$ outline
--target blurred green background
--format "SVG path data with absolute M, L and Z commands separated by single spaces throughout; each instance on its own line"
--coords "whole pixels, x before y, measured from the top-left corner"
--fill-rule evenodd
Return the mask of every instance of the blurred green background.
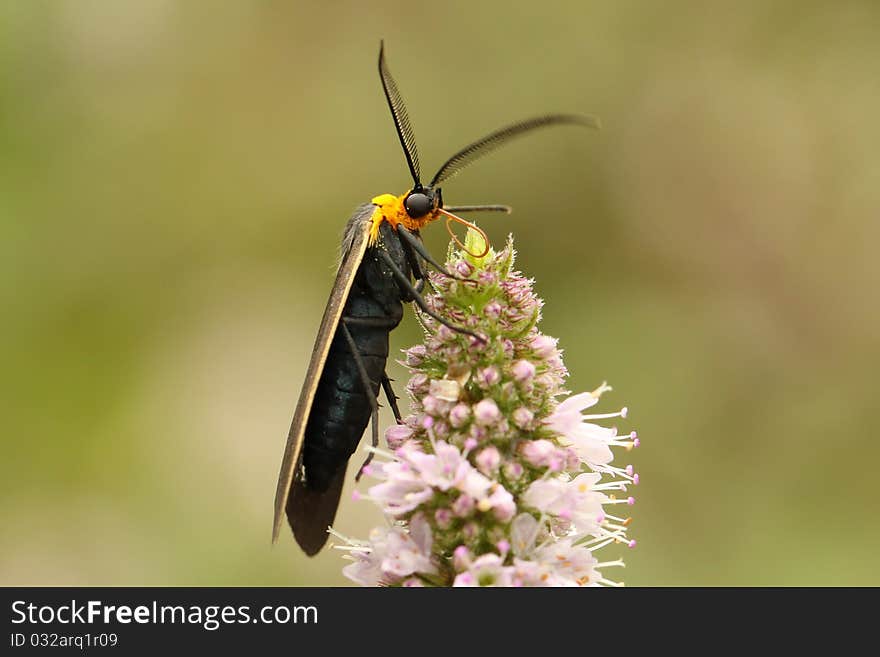
M 382 192 L 403 193 L 409 180 L 375 70 L 380 37 L 409 108 L 427 171 L 462 145 L 511 120 L 549 111 L 589 111 L 605 123 L 601 133 L 561 129 L 536 135 L 479 162 L 443 189 L 446 203 L 504 202 L 515 214 L 480 220 L 497 244 L 514 231 L 523 268 L 546 301 L 544 331 L 561 339 L 574 391 L 612 382 L 607 407 L 626 404 L 644 445 L 630 457 L 643 475 L 631 533 L 640 542 L 620 576 L 630 585 L 878 585 L 880 478 L 848 466 L 880 461 L 876 411 L 880 334 L 879 304 L 880 112 L 880 4 L 873 2 L 552 2 L 506 3 L 79 1 L 0 4 L 0 262 L 3 459 L 0 468 L 0 584 L 344 585 L 339 554 L 329 549 L 311 561 L 300 555 L 289 535 L 270 547 L 272 499 L 283 444 L 332 277 L 340 232 L 353 207 Z M 361 537 L 379 518 L 371 505 L 346 498 L 337 526 Z M 409 316 L 392 337 L 393 350 L 418 340 L 416 322 Z M 447 235 L 438 226 L 425 232 L 431 250 L 443 254 Z

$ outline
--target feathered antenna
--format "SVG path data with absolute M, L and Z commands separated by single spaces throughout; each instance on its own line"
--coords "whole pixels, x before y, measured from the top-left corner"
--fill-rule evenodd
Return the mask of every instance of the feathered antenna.
M 414 134 L 403 99 L 385 61 L 384 54 L 384 42 L 380 42 L 379 65 L 379 72 L 384 91 L 409 168 L 414 181 L 415 188 L 421 188 L 419 157 Z
M 431 188 L 449 179 L 477 159 L 502 145 L 511 139 L 539 128 L 557 125 L 579 125 L 592 128 L 600 128 L 600 123 L 597 118 L 586 115 L 552 114 L 531 118 L 502 128 L 481 139 L 470 144 L 459 151 L 447 160 L 436 173 L 430 183 Z

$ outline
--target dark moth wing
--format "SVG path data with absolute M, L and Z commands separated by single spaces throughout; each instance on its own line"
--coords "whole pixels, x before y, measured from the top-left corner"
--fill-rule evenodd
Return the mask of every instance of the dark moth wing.
M 321 493 L 310 491 L 301 483 L 301 465 L 304 436 L 319 380 L 326 363 L 328 354 L 357 271 L 361 264 L 368 244 L 373 204 L 367 204 L 359 208 L 347 223 L 342 244 L 342 258 L 331 293 L 320 325 L 304 382 L 288 435 L 276 490 L 272 540 L 277 541 L 286 511 L 297 539 L 308 554 L 315 554 L 327 539 L 326 530 L 334 518 L 344 479 L 344 470 L 328 490 Z M 310 551 L 309 546 L 317 546 Z

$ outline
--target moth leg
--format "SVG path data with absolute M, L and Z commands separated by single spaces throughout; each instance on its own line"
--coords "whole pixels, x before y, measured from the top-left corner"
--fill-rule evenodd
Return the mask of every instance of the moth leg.
M 353 325 L 377 327 L 394 327 L 393 320 L 380 317 L 342 317 L 341 320 L 344 325 Z M 391 380 L 386 373 L 383 373 L 381 384 L 397 423 L 402 425 L 402 416 L 396 403 L 399 398 L 394 392 L 391 385 Z
M 398 234 L 402 240 L 426 262 L 432 266 L 440 273 L 449 278 L 458 278 L 450 273 L 432 257 L 420 240 L 411 232 L 401 225 L 398 225 L 397 230 Z M 414 267 L 414 278 L 423 278 L 416 275 L 415 271 L 416 267 Z
M 425 313 L 440 323 L 457 332 L 469 335 L 481 342 L 486 343 L 486 338 L 469 329 L 458 326 L 441 317 L 427 306 L 426 302 L 413 286 L 409 279 L 403 274 L 386 251 L 382 249 L 378 250 L 379 255 L 385 262 L 400 285 L 409 293 L 413 300 L 420 308 Z
M 419 241 L 410 232 L 401 225 L 398 225 L 398 231 L 399 239 L 401 240 L 407 260 L 411 268 L 413 277 L 418 280 L 422 280 L 426 278 L 425 274 L 422 269 L 411 243 Z
M 392 319 L 384 317 L 351 317 L 343 316 L 340 321 L 349 326 L 353 325 L 386 328 L 393 328 L 397 325 Z
M 401 236 L 400 232 L 398 237 L 401 242 L 402 247 L 413 276 L 415 280 L 415 290 L 421 294 L 427 284 L 433 289 L 419 262 L 418 258 L 409 241 Z M 416 239 L 401 224 L 397 230 L 406 231 L 409 238 Z M 410 298 L 403 300 L 408 301 L 413 300 Z
M 391 385 L 391 380 L 385 372 L 384 372 L 381 383 L 390 407 L 394 415 L 397 424 L 403 424 L 401 413 L 397 405 L 397 400 L 399 399 L 394 392 Z
M 371 405 L 372 411 L 372 445 L 374 448 L 378 447 L 379 441 L 378 404 L 377 399 L 373 396 L 371 382 L 367 373 L 356 344 L 350 332 L 347 327 L 348 318 L 344 318 L 339 327 L 347 342 L 359 373 L 364 388 Z M 375 453 L 371 452 L 370 453 L 358 471 L 355 480 L 358 481 L 362 475 L 365 467 L 370 463 Z
M 420 268 L 418 265 L 418 259 L 412 254 L 415 252 L 426 262 L 434 267 L 438 272 L 444 276 L 461 282 L 465 284 L 471 284 L 476 285 L 476 281 L 458 276 L 449 272 L 433 258 L 419 238 L 400 224 L 397 229 L 398 234 L 405 248 L 405 252 L 413 270 L 413 275 L 417 280 L 416 289 L 420 294 L 423 291 L 425 282 L 433 289 L 435 289 L 428 278 L 419 276 Z

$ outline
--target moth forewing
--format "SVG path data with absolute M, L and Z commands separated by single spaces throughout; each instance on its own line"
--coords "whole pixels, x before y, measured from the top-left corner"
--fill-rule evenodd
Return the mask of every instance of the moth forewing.
M 317 386 L 326 362 L 329 349 L 335 334 L 355 276 L 362 261 L 368 244 L 373 204 L 367 204 L 358 208 L 346 225 L 342 242 L 341 260 L 336 277 L 318 332 L 303 385 L 288 435 L 278 480 L 275 497 L 272 542 L 277 541 L 285 515 L 285 509 L 292 485 L 298 474 L 306 425 L 314 399 Z

